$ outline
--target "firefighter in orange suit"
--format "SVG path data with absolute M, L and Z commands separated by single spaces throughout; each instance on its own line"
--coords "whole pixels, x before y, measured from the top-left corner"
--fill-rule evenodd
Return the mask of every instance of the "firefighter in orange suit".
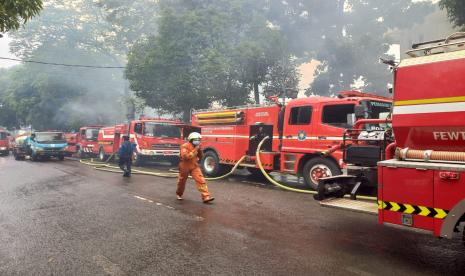
M 214 200 L 214 197 L 211 197 L 208 191 L 208 188 L 204 177 L 199 166 L 198 162 L 202 157 L 202 152 L 200 148 L 201 134 L 194 132 L 188 136 L 188 142 L 181 146 L 180 154 L 179 173 L 178 177 L 177 190 L 176 192 L 178 200 L 183 200 L 182 196 L 185 189 L 185 185 L 189 175 L 190 174 L 195 181 L 198 189 L 201 194 L 202 199 L 204 203 L 208 203 Z

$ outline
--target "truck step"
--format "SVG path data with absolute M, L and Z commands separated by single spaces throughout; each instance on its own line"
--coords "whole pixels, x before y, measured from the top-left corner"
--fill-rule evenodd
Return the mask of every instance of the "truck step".
M 370 214 L 375 215 L 379 214 L 378 213 L 378 207 L 376 203 L 377 202 L 373 202 L 358 200 L 354 200 L 343 198 L 332 198 L 321 201 L 320 200 L 320 205 L 324 207 L 328 207 L 341 209 Z

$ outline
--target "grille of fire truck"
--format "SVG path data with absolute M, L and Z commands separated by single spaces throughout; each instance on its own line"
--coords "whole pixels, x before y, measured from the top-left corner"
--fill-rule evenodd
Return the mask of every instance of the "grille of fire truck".
M 443 40 L 438 40 L 420 43 L 412 45 L 412 49 L 405 53 L 411 57 L 416 57 L 425 56 L 456 51 L 463 50 L 465 49 L 465 32 L 458 32 L 451 35 Z
M 153 144 L 152 147 L 154 149 L 179 149 L 180 146 L 177 144 Z

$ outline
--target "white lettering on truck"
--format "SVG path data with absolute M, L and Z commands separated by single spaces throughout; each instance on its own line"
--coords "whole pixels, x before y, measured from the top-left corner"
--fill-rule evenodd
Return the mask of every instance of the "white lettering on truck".
M 465 132 L 433 132 L 434 140 L 448 141 L 450 140 L 452 141 L 465 140 Z

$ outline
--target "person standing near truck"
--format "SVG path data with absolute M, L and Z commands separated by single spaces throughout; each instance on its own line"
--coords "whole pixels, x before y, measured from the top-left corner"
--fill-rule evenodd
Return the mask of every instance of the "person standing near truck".
M 208 203 L 214 200 L 214 197 L 210 196 L 206 182 L 204 177 L 199 166 L 198 162 L 202 157 L 202 151 L 200 147 L 201 139 L 201 135 L 196 132 L 192 132 L 188 137 L 188 142 L 182 145 L 180 149 L 180 156 L 179 171 L 176 195 L 178 200 L 182 200 L 182 198 L 185 188 L 185 184 L 190 174 L 195 181 L 197 188 L 201 194 L 202 200 L 204 203 Z
M 133 157 L 134 148 L 132 144 L 129 140 L 129 136 L 123 136 L 123 143 L 119 149 L 118 153 L 119 159 L 119 166 L 124 173 L 123 172 L 123 177 L 130 177 L 131 175 L 132 155 Z

